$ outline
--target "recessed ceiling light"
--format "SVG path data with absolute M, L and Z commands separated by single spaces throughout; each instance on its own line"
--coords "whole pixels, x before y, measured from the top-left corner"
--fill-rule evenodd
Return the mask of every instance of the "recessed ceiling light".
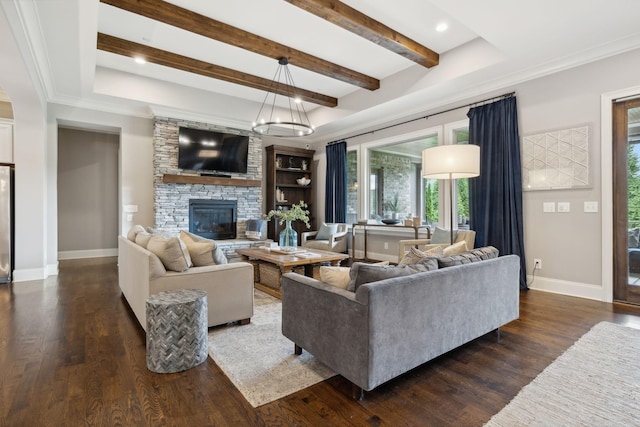
M 448 28 L 448 24 L 443 22 L 444 23 L 439 23 L 436 27 L 436 31 L 439 32 L 443 32 L 447 30 Z
M 146 60 L 144 58 L 140 57 L 134 57 L 134 61 L 138 64 L 145 64 L 146 62 Z

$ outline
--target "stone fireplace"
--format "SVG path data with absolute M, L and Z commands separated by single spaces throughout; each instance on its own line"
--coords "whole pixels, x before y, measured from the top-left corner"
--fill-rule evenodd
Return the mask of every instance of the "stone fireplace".
M 262 185 L 234 185 L 234 180 L 253 180 L 262 181 L 262 140 L 246 131 L 203 123 L 169 118 L 156 117 L 155 121 L 153 146 L 154 154 L 154 197 L 155 227 L 164 231 L 176 233 L 182 230 L 191 230 L 190 219 L 190 200 L 203 200 L 217 202 L 230 202 L 236 204 L 234 237 L 224 237 L 230 244 L 233 239 L 246 239 L 245 233 L 247 220 L 262 218 Z M 230 179 L 220 184 L 186 183 L 164 182 L 163 175 L 199 175 L 195 172 L 178 169 L 178 130 L 180 126 L 218 131 L 228 133 L 250 134 L 247 174 L 234 173 Z M 229 235 L 229 230 L 225 227 L 225 233 Z M 216 240 L 224 239 L 218 236 Z
M 189 231 L 202 237 L 217 240 L 236 239 L 236 217 L 237 206 L 236 201 L 197 199 L 189 199 Z

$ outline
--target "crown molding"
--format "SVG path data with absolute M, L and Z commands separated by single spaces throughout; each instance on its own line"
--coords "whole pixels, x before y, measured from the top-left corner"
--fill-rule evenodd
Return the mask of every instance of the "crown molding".
M 31 0 L 11 0 L 3 3 L 3 7 L 15 38 L 17 44 L 40 99 L 43 105 L 55 95 L 55 86 L 52 77 L 51 69 L 40 24 L 39 16 L 35 5 L 35 1 Z

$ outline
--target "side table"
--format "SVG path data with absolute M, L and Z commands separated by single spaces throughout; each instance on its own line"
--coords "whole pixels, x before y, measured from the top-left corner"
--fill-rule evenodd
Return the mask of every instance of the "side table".
M 146 337 L 147 359 L 147 366 L 150 371 L 160 373 L 171 373 L 186 370 L 196 366 L 205 361 L 208 355 L 208 321 L 207 292 L 202 290 L 189 290 L 185 289 L 162 292 L 150 296 L 146 301 L 147 333 Z

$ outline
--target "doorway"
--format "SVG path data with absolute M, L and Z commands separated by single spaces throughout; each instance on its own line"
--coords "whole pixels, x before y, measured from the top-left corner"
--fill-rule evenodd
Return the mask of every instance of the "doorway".
M 636 304 L 640 304 L 640 96 L 630 99 L 615 101 L 613 105 L 613 157 L 613 262 L 614 284 L 613 300 Z
M 58 259 L 92 258 L 117 255 L 117 240 L 119 225 L 118 221 L 119 155 L 119 135 L 90 130 L 66 127 L 58 127 L 58 172 L 57 176 L 58 220 Z

